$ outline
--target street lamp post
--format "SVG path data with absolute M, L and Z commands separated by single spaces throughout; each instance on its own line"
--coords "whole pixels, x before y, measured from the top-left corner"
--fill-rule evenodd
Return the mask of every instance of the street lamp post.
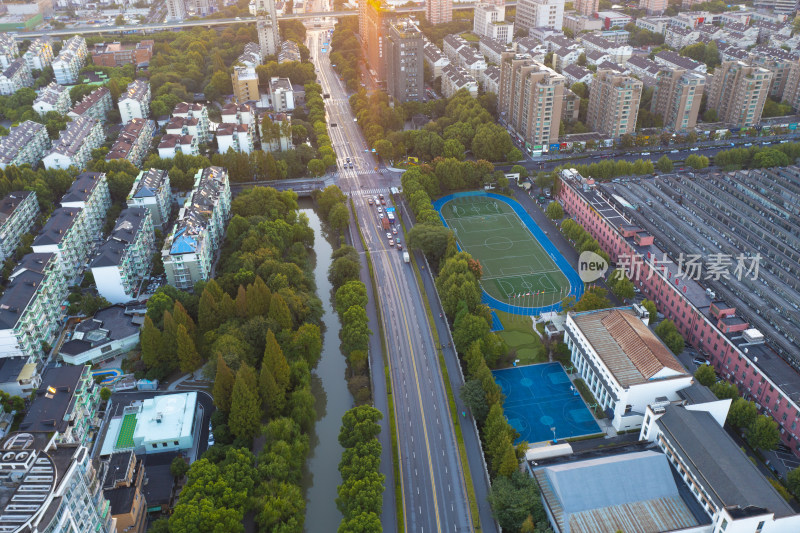
M 555 444 L 557 443 L 556 434 L 556 427 L 554 426 L 550 428 L 553 433 L 553 443 Z

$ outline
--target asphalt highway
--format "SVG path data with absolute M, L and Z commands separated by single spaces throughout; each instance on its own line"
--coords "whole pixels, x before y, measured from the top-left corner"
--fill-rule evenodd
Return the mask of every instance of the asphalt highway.
M 331 67 L 328 55 L 320 52 L 328 36 L 326 30 L 308 29 L 308 44 L 323 90 L 330 98 L 325 99 L 331 140 L 338 159 L 339 187 L 352 197 L 378 282 L 378 297 L 386 336 L 400 456 L 400 469 L 406 530 L 420 533 L 437 532 L 461 533 L 473 530 L 465 484 L 446 394 L 432 335 L 423 304 L 422 296 L 411 266 L 404 262 L 402 252 L 392 245 L 381 227 L 376 205 L 369 206 L 368 198 L 383 193 L 387 199 L 389 186 L 398 185 L 397 178 L 381 170 L 366 144 L 350 108 L 345 87 Z

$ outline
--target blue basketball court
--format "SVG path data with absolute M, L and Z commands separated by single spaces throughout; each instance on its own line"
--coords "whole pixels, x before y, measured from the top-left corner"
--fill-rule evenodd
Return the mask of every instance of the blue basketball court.
M 505 397 L 504 412 L 511 426 L 521 434 L 514 444 L 524 441 L 531 443 L 553 440 L 553 429 L 558 440 L 600 433 L 600 429 L 586 405 L 571 383 L 569 377 L 559 363 L 544 363 L 533 365 L 510 368 L 493 371 L 494 379 L 500 386 Z

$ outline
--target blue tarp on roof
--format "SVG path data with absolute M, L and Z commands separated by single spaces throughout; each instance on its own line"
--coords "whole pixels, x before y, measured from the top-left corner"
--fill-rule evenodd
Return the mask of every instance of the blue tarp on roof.
M 170 249 L 170 254 L 177 254 L 192 253 L 196 251 L 197 245 L 197 240 L 193 237 L 181 233 L 185 230 L 181 230 L 176 236 Z

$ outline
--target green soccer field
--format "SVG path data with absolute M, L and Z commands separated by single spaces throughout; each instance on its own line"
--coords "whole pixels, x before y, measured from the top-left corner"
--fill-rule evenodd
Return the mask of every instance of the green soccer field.
M 488 197 L 470 196 L 453 199 L 442 206 L 441 213 L 450 228 L 454 231 L 461 248 L 478 260 L 483 267 L 482 286 L 489 295 L 504 303 L 524 307 L 543 307 L 560 301 L 567 296 L 571 285 L 566 277 L 508 204 Z

